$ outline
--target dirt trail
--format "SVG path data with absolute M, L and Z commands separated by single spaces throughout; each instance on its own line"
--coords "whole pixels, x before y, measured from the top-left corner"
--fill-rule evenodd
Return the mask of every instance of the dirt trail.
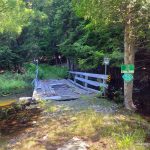
M 131 143 L 123 145 L 125 149 L 137 149 L 136 144 L 138 142 L 137 139 L 144 142 L 148 142 L 144 145 L 149 146 L 148 139 L 149 141 L 149 134 L 150 129 L 146 121 L 141 119 L 135 114 L 127 111 L 122 108 L 118 105 L 112 102 L 102 98 L 98 97 L 98 95 L 84 90 L 69 84 L 63 81 L 63 84 L 54 86 L 55 92 L 59 95 L 74 95 L 79 98 L 72 100 L 67 101 L 45 100 L 41 100 L 39 104 L 27 106 L 25 110 L 19 110 L 12 115 L 5 119 L 0 121 L 0 150 L 88 150 L 111 150 L 112 148 L 120 150 L 118 147 L 121 142 L 124 143 L 124 139 L 120 138 L 125 136 L 125 138 L 131 137 Z M 44 81 L 53 84 L 54 80 L 52 81 Z M 135 147 L 129 148 L 134 145 Z M 121 133 L 124 136 L 120 136 Z M 118 145 L 116 144 L 118 139 Z
M 58 101 L 52 100 L 42 101 L 40 104 L 36 105 L 27 106 L 25 110 L 19 110 L 21 111 L 15 113 L 9 118 L 0 122 L 1 130 L 1 136 L 0 141 L 2 141 L 3 147 L 3 149 L 1 146 L 0 150 L 6 149 L 15 150 L 19 149 L 26 150 L 30 149 L 31 147 L 36 149 L 38 147 L 39 150 L 45 149 L 43 147 L 47 147 L 46 149 L 55 150 L 62 145 L 68 140 L 70 140 L 72 136 L 71 135 L 63 136 L 65 135 L 60 136 L 64 139 L 59 138 L 59 143 L 46 143 L 47 136 L 52 129 L 52 133 L 53 132 L 58 129 L 59 130 L 65 126 L 69 126 L 70 122 L 67 118 L 71 116 L 73 116 L 82 111 L 93 110 L 96 112 L 105 113 L 109 114 L 110 113 L 114 113 L 116 110 L 118 106 L 115 104 L 107 101 L 103 99 L 100 99 L 96 98 L 94 94 L 88 92 L 81 89 L 79 92 L 79 89 L 75 87 L 71 87 L 71 88 L 65 85 L 66 86 L 59 86 L 56 90 L 56 91 L 61 94 L 65 94 L 63 93 L 70 88 L 69 90 L 75 94 L 78 95 L 78 99 L 74 100 L 66 101 Z M 29 142 L 29 147 L 26 147 L 24 144 Z M 53 133 L 56 134 L 53 138 L 55 139 L 57 134 L 58 133 Z M 70 94 L 69 92 L 66 94 Z M 3 142 L 2 140 L 3 137 Z

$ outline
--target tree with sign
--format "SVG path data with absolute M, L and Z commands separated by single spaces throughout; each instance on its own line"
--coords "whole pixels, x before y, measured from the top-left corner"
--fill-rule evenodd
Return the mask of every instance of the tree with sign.
M 149 23 L 148 21 L 150 17 L 149 15 L 150 9 L 150 1 L 148 0 L 123 0 L 125 1 L 119 0 L 98 0 L 100 1 L 94 0 L 73 0 L 73 5 L 74 3 L 75 10 L 79 16 L 83 16 L 87 19 L 91 20 L 93 25 L 100 26 L 112 24 L 120 24 L 124 26 L 124 63 L 127 64 L 134 64 L 134 60 L 135 52 L 136 42 L 139 36 L 144 36 L 144 29 L 148 29 L 149 27 Z M 133 81 L 129 82 L 124 82 L 124 103 L 126 108 L 131 110 L 135 109 L 132 98 L 133 85 Z

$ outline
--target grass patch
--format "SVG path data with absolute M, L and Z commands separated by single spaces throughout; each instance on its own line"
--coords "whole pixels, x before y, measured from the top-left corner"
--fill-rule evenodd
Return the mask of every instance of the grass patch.
M 52 66 L 44 65 L 40 65 L 41 71 L 42 69 L 43 74 L 42 78 L 47 79 L 58 79 L 67 78 L 68 75 L 67 71 L 68 71 L 67 67 L 61 66 Z
M 79 97 L 83 100 L 84 100 L 90 104 L 95 105 L 102 105 L 102 106 L 107 108 L 108 107 L 112 107 L 110 106 L 115 105 L 116 107 L 116 105 L 120 107 L 122 105 L 118 105 L 116 104 L 112 101 L 110 101 L 105 98 L 98 98 L 97 95 L 93 96 L 89 96 L 83 95 Z
M 146 150 L 147 148 L 144 144 L 146 138 L 146 134 L 150 132 L 150 127 L 148 123 L 148 122 L 143 119 L 138 115 L 127 111 L 126 110 L 122 110 L 114 114 L 106 114 L 96 113 L 95 111 L 88 109 L 90 110 L 81 110 L 77 112 L 69 112 L 65 111 L 65 112 L 60 114 L 60 113 L 56 114 L 56 116 L 48 121 L 45 129 L 41 129 L 48 133 L 48 140 L 52 142 L 51 144 L 57 146 L 58 143 L 60 143 L 60 140 L 64 139 L 64 143 L 65 142 L 73 137 L 78 137 L 86 141 L 90 146 L 90 150 L 99 150 L 103 149 L 112 150 Z M 59 108 L 58 105 L 53 104 L 55 103 L 49 102 L 51 103 L 46 103 L 46 108 L 45 110 L 49 113 L 58 112 L 64 108 Z M 98 103 L 100 104 L 105 107 L 106 103 Z M 87 100 L 86 97 L 82 97 L 83 99 Z M 90 103 L 93 104 L 93 102 Z
M 66 78 L 68 74 L 67 73 L 68 69 L 67 71 L 67 67 L 61 66 L 50 66 L 46 64 L 43 64 L 39 65 L 39 78 L 42 79 L 59 79 Z M 26 75 L 26 79 L 27 77 L 30 78 L 32 77 L 33 79 L 35 76 L 36 65 L 34 64 L 25 64 L 26 72 L 27 72 Z
M 52 113 L 58 112 L 57 111 L 58 109 L 59 108 L 54 105 L 51 106 L 46 108 L 48 109 L 45 111 Z
M 73 125 L 72 126 L 71 128 L 70 126 L 71 132 L 73 132 L 75 135 L 80 136 L 84 136 L 89 137 L 94 135 L 95 134 L 102 123 L 103 120 L 102 119 L 101 115 L 98 114 L 91 110 L 84 112 L 82 112 L 78 114 L 74 117 L 71 119 L 75 120 Z
M 96 113 L 92 110 L 88 110 L 88 111 L 81 112 L 75 116 L 74 115 L 74 120 L 73 124 L 69 127 L 68 131 L 70 131 L 73 135 L 82 137 L 93 142 L 96 142 L 100 143 L 102 142 L 100 141 L 105 141 L 106 139 L 107 143 L 105 143 L 108 147 L 108 149 L 121 150 L 130 150 L 134 149 L 138 150 L 139 149 L 143 150 L 145 149 L 144 145 L 142 146 L 146 137 L 146 134 L 150 129 L 147 122 L 137 115 L 131 114 L 124 115 L 124 114 L 104 115 Z M 98 150 L 102 148 L 102 147 L 101 143 L 96 150 Z M 138 143 L 142 144 L 139 147 Z M 143 125 L 144 123 L 146 126 L 145 128 Z
M 6 96 L 10 94 L 11 93 L 18 93 L 27 88 L 30 87 L 29 83 L 25 80 L 24 79 L 22 76 L 23 75 L 18 74 L 14 74 L 9 72 L 5 72 L 7 73 L 0 75 L 0 95 L 2 96 Z
M 7 140 L 9 139 L 5 138 L 7 139 L 4 139 L 0 137 L 0 150 L 6 150 L 6 147 L 8 143 Z
M 25 64 L 24 69 L 25 67 L 25 72 L 22 74 L 15 73 L 9 72 L 5 72 L 5 73 L 0 75 L 0 96 L 7 96 L 7 95 L 19 93 L 28 88 L 31 88 L 32 86 L 31 81 L 35 78 L 35 74 L 36 66 L 35 64 Z M 41 64 L 43 65 L 39 65 L 39 79 L 57 79 L 66 78 L 67 76 L 67 68 L 65 67 L 56 66 L 52 66 Z
M 77 137 L 84 140 L 90 146 L 89 150 L 101 150 L 105 149 L 110 150 L 147 150 L 147 147 L 144 146 L 146 135 L 150 130 L 149 124 L 143 119 L 138 115 L 125 111 L 121 111 L 114 114 L 103 114 L 97 113 L 92 110 L 88 110 L 76 112 L 59 112 L 59 109 L 62 110 L 62 108 L 50 102 L 49 105 L 50 108 L 47 107 L 44 109 L 46 103 L 43 102 L 39 105 L 48 113 L 45 113 L 45 119 L 38 127 L 34 128 L 32 132 L 32 136 L 26 137 L 22 140 L 18 142 L 21 144 L 15 146 L 15 150 L 26 149 L 29 145 L 29 149 L 37 149 L 41 150 L 52 149 L 56 149 L 74 137 Z M 60 113 L 54 115 L 54 112 L 58 112 Z M 53 114 L 51 117 L 48 114 Z M 39 145 L 39 140 L 40 142 L 40 148 Z

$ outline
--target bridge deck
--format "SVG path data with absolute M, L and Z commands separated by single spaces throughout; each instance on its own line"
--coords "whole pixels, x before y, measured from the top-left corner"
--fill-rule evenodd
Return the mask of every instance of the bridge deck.
M 41 80 L 37 82 L 37 88 L 36 86 L 33 92 L 33 98 L 35 98 L 37 100 L 69 100 L 78 99 L 81 95 L 85 95 L 90 94 L 92 93 L 84 89 L 82 89 L 74 85 L 67 80 L 63 79 L 64 80 Z

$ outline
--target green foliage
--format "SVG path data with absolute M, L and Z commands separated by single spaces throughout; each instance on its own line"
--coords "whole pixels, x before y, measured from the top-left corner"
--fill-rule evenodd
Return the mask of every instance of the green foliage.
M 10 50 L 8 46 L 1 46 L 0 49 L 0 67 L 3 68 L 7 67 L 8 68 L 11 66 L 12 62 L 14 56 L 11 49 Z
M 29 84 L 25 81 L 24 81 L 22 76 L 19 74 L 15 74 L 7 72 L 8 73 L 6 73 L 2 75 L 0 75 L 0 96 L 4 96 L 12 93 L 15 92 L 19 93 L 20 91 L 24 90 L 24 89 L 29 87 Z
M 115 105 L 103 99 L 98 99 L 93 103 L 93 96 L 87 96 L 83 98 L 85 98 L 87 103 L 83 103 L 82 98 L 79 106 L 79 103 L 60 103 L 53 101 L 40 101 L 39 104 L 44 116 L 40 118 L 41 124 L 36 128 L 34 128 L 35 134 L 31 135 L 27 135 L 23 140 L 21 140 L 19 145 L 12 145 L 16 150 L 21 149 L 45 149 L 45 143 L 41 143 L 41 146 L 38 145 L 40 139 L 46 135 L 46 140 L 48 141 L 47 146 L 55 149 L 62 141 L 62 145 L 73 137 L 77 137 L 86 141 L 90 141 L 90 150 L 99 150 L 103 149 L 112 150 L 146 150 L 147 148 L 145 142 L 146 134 L 148 134 L 150 130 L 148 122 L 138 115 L 134 113 L 129 112 L 126 110 L 122 110 L 117 111 L 113 114 L 96 112 L 93 110 L 87 109 L 94 106 L 99 105 L 109 111 L 110 108 Z M 35 121 L 35 119 L 38 119 L 39 114 L 36 113 L 35 109 L 26 111 L 21 110 L 14 114 L 20 107 L 20 106 L 14 107 L 14 110 L 10 113 L 4 110 L 0 111 L 0 120 L 3 114 L 3 119 L 6 119 L 6 123 L 4 120 L 5 129 L 7 130 L 7 120 L 11 120 L 16 123 L 15 126 L 17 128 L 10 128 L 10 131 L 18 131 L 18 127 L 22 121 L 22 119 L 25 119 L 27 123 Z M 2 145 L 1 147 L 7 148 L 9 143 L 4 143 L 11 140 L 7 137 L 3 136 L 3 137 L 0 141 Z M 8 114 L 7 119 L 6 116 L 7 112 Z M 82 106 L 85 109 L 81 109 Z M 49 116 L 49 119 L 46 117 Z M 87 104 L 86 106 L 83 104 Z M 12 135 L 10 138 L 12 139 Z
M 67 67 L 59 66 L 55 66 L 41 65 L 41 69 L 43 70 L 43 78 L 46 79 L 56 79 L 60 78 L 58 79 L 67 78 L 68 74 L 68 72 L 66 71 L 68 71 Z
M 142 128 L 142 124 L 139 124 L 139 122 L 143 121 L 142 119 L 133 115 L 116 114 L 112 115 L 104 115 L 93 112 L 95 111 L 88 110 L 84 112 L 81 112 L 73 116 L 72 120 L 74 120 L 73 125 L 69 126 L 67 131 L 69 131 L 75 136 L 87 137 L 91 139 L 97 139 L 97 141 L 104 139 L 107 139 L 107 145 L 109 142 L 110 147 L 106 149 L 128 150 L 135 149 L 145 149 L 143 145 L 142 144 L 146 135 L 146 131 Z M 96 149 L 101 149 L 101 147 L 96 147 Z M 137 145 L 141 143 L 141 146 Z M 93 146 L 93 150 L 94 148 L 94 144 Z
M 150 1 L 148 0 L 130 0 L 132 1 L 127 0 L 123 1 L 119 0 L 113 1 L 115 0 L 106 0 L 102 1 L 92 0 L 83 0 L 79 1 L 77 0 L 73 0 L 73 3 L 74 9 L 79 16 L 90 20 L 91 22 L 90 26 L 94 26 L 94 28 L 100 29 L 100 30 L 109 26 L 113 26 L 117 27 L 119 24 L 119 27 L 123 27 L 124 29 L 125 24 L 128 24 L 127 19 L 129 16 L 132 17 L 132 33 L 134 37 L 131 37 L 136 40 L 136 44 L 143 43 L 138 40 L 142 36 L 147 37 L 148 33 L 144 32 L 149 30 L 149 17 L 150 5 Z M 110 48 L 111 47 L 113 46 L 112 41 L 116 40 L 120 40 L 118 37 L 116 38 L 110 38 L 110 40 L 107 40 L 109 44 Z M 145 38 L 145 44 L 149 45 L 148 44 L 148 38 Z M 132 13 L 128 13 L 128 8 L 131 8 Z M 109 32 L 108 32 L 103 35 L 105 35 L 109 34 Z M 117 43 L 120 41 L 116 42 L 118 41 L 114 42 Z
M 8 33 L 12 32 L 10 33 L 20 33 L 22 31 L 22 27 L 28 24 L 30 15 L 31 15 L 32 10 L 27 8 L 25 2 L 22 0 L 1 0 L 0 3 L 0 33 L 8 32 Z
M 6 69 L 18 71 L 22 67 L 24 63 L 31 61 L 36 58 L 39 58 L 42 62 L 50 64 L 52 63 L 57 65 L 59 62 L 58 55 L 63 56 L 64 60 L 66 59 L 77 68 L 84 70 L 97 67 L 102 64 L 103 57 L 106 55 L 111 58 L 111 65 L 116 66 L 123 62 L 124 36 L 124 23 L 126 14 L 126 8 L 130 1 L 124 1 L 116 0 L 118 1 L 108 0 L 109 1 L 83 0 L 80 1 L 76 0 L 37 0 L 25 1 L 21 0 L 19 1 L 15 0 L 11 1 L 7 0 L 2 0 L 0 3 L 0 50 L 0 69 Z M 135 37 L 140 46 L 148 49 L 149 45 L 148 15 L 149 5 L 148 1 L 139 0 L 130 2 L 133 6 L 134 29 Z
M 72 130 L 72 133 L 73 131 L 75 135 L 85 136 L 89 136 L 88 137 L 92 135 L 96 132 L 97 128 L 98 130 L 102 124 L 102 122 L 103 120 L 101 115 L 94 112 L 95 111 L 89 110 L 87 111 L 85 112 L 87 113 L 80 113 L 76 116 L 74 117 L 76 117 L 76 121 L 75 121 L 73 126 L 71 130 Z
M 135 130 L 135 132 L 131 133 L 121 133 L 121 134 L 120 136 L 116 135 L 118 136 L 115 135 L 115 137 L 118 149 L 122 150 L 127 149 L 125 148 L 131 149 L 135 147 L 136 147 L 135 145 L 134 147 L 135 141 L 139 141 L 137 142 L 142 143 L 143 138 L 144 140 L 145 135 L 144 131 L 139 129 L 140 130 Z M 143 148 L 141 149 L 145 149 L 142 145 L 140 146 L 136 146 L 139 147 L 141 148 L 139 149 Z
M 50 66 L 46 64 L 42 64 L 37 68 L 39 68 L 39 72 L 38 77 L 40 79 L 53 79 L 62 78 L 66 78 L 68 74 L 67 71 L 68 71 L 67 67 L 59 66 Z M 35 78 L 35 74 L 36 66 L 35 64 L 27 64 L 25 65 L 26 71 L 26 73 L 22 76 L 25 76 L 26 79 L 33 79 Z
M 114 93 L 114 101 L 117 103 L 123 103 L 124 99 L 123 91 L 120 89 L 118 91 L 117 89 Z
M 25 67 L 25 72 L 22 74 L 7 72 L 3 74 L 0 74 L 0 96 L 5 96 L 14 93 L 19 93 L 24 90 L 28 88 L 31 88 L 32 84 L 31 83 L 35 77 L 36 64 L 25 64 L 24 69 Z M 53 66 L 45 65 L 44 64 L 39 66 L 39 74 L 38 78 L 41 79 L 57 79 L 66 78 L 68 74 L 67 71 L 68 71 L 66 67 Z

